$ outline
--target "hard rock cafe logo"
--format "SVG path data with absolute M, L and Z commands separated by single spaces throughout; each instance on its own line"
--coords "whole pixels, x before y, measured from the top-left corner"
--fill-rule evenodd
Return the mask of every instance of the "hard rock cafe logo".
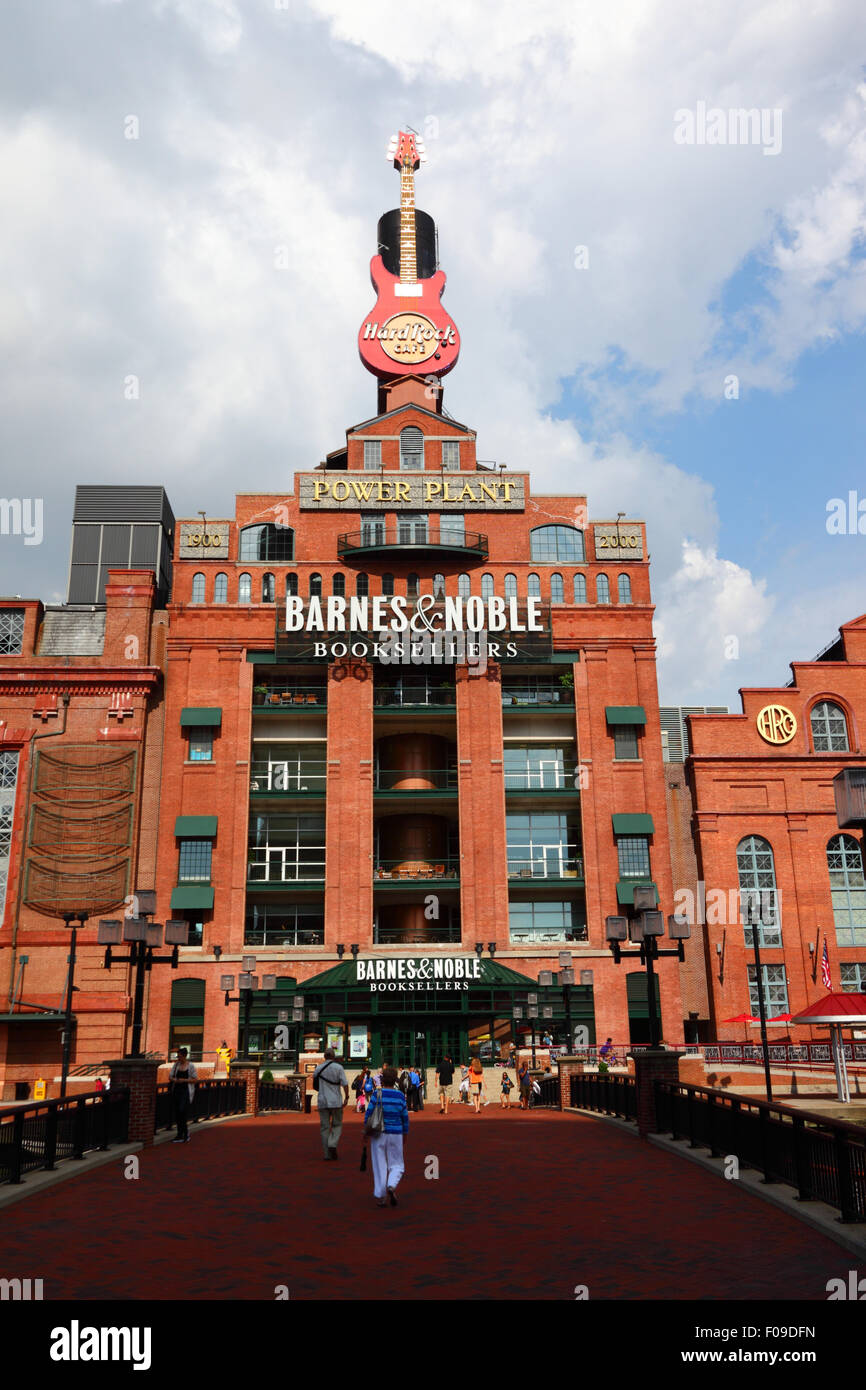
M 793 713 L 784 706 L 772 704 L 764 707 L 759 713 L 756 720 L 756 726 L 761 737 L 767 742 L 774 745 L 782 745 L 792 741 L 797 729 L 797 722 Z
M 392 360 L 404 365 L 415 365 L 434 357 L 441 347 L 456 343 L 455 329 L 450 324 L 444 327 L 437 327 L 428 317 L 412 312 L 402 312 L 392 316 L 380 327 L 378 322 L 368 319 L 362 327 L 362 343 L 369 340 L 377 340 L 383 352 Z

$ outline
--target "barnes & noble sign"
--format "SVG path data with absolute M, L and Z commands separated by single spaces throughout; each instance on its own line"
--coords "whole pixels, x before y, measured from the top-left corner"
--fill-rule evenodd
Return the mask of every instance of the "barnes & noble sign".
M 468 991 L 473 984 L 478 985 L 485 983 L 485 963 L 476 957 L 438 957 L 436 958 L 380 959 L 360 960 L 356 962 L 357 984 L 367 984 L 371 993 L 399 993 L 429 991 L 442 993 Z

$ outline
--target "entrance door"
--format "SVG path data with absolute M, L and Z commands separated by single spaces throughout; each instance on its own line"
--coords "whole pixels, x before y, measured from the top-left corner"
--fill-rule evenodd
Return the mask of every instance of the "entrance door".
M 427 1037 L 427 1065 L 435 1067 L 447 1052 L 456 1065 L 467 1059 L 461 1054 L 466 1051 L 465 1032 L 457 1025 L 437 1025 L 428 1028 Z
M 386 1025 L 381 1028 L 380 1035 L 381 1062 L 395 1067 L 399 1071 L 413 1063 L 415 1045 L 413 1027 Z

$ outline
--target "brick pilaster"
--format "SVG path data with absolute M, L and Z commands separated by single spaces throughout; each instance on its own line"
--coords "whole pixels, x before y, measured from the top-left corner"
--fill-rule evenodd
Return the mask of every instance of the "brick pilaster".
M 639 1134 L 643 1137 L 650 1133 L 658 1133 L 654 1085 L 656 1081 L 675 1082 L 679 1081 L 679 1053 L 659 1049 L 648 1049 L 632 1054 L 637 1092 L 637 1117 Z
M 242 1062 L 233 1062 L 231 1068 L 231 1079 L 235 1081 L 243 1081 L 246 1087 L 245 1106 L 245 1113 L 254 1115 L 258 1114 L 258 1086 L 260 1069 L 258 1063 Z
M 140 1142 L 146 1147 L 152 1146 L 154 1140 L 156 1105 L 157 1079 L 160 1063 L 157 1059 L 139 1058 L 125 1058 L 104 1063 L 110 1070 L 111 1090 L 127 1086 L 130 1094 L 128 1140 Z

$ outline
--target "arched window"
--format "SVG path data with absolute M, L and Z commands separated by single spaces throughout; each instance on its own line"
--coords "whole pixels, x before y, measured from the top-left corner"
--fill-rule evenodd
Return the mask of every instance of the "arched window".
M 629 574 L 620 574 L 618 577 L 618 601 L 621 603 L 631 603 L 631 580 Z
M 342 573 L 335 573 L 332 580 L 332 592 L 334 596 L 345 597 L 345 575 Z
M 205 587 L 206 583 L 204 573 L 196 573 L 193 578 L 192 587 L 192 595 L 191 602 L 197 604 L 205 602 Z
M 288 573 L 286 576 L 286 596 L 297 596 L 299 591 L 298 582 L 298 577 L 296 573 Z
M 409 598 L 417 597 L 419 593 L 419 576 L 415 573 L 409 573 L 407 580 L 407 594 Z
M 610 596 L 609 581 L 606 575 L 598 574 L 596 582 L 597 604 L 610 604 Z
M 238 558 L 242 562 L 267 563 L 280 563 L 294 559 L 294 533 L 292 528 L 270 524 L 261 524 L 243 528 L 240 533 Z
M 831 838 L 827 845 L 827 859 L 831 888 L 831 896 L 837 944 L 841 946 L 866 945 L 866 886 L 861 849 L 858 841 L 849 835 L 840 834 Z
M 393 596 L 395 591 L 394 580 L 393 574 L 389 573 L 385 573 L 382 577 L 382 592 L 384 596 Z
M 750 909 L 758 911 L 759 945 L 778 948 L 782 944 L 777 897 L 773 851 L 769 843 L 760 836 L 749 836 L 740 841 L 737 848 L 737 867 L 739 880 L 741 917 L 747 946 L 751 943 L 752 933 L 749 914 Z
M 562 575 L 558 573 L 552 573 L 551 578 L 550 598 L 552 604 L 560 604 L 564 603 L 564 587 Z
M 318 573 L 314 573 L 310 575 L 309 584 L 309 593 L 310 597 L 322 597 L 322 576 Z
M 530 573 L 528 577 L 527 586 L 527 590 L 529 598 L 541 598 L 541 592 L 540 579 L 538 573 Z
M 533 530 L 530 535 L 531 549 L 530 557 L 532 561 L 546 564 L 557 563 L 582 563 L 585 559 L 584 539 L 582 532 L 568 525 L 547 525 Z
M 436 599 L 443 599 L 445 596 L 445 576 L 442 574 L 435 574 L 433 578 L 433 594 Z
M 513 574 L 506 574 L 504 581 L 504 594 L 507 599 L 517 598 L 517 577 Z
M 573 600 L 575 604 L 585 604 L 587 600 L 586 576 L 581 573 L 575 573 L 573 580 Z
M 458 576 L 458 595 L 466 600 L 471 594 L 471 580 L 469 574 L 463 573 Z
M 849 751 L 849 744 L 845 714 L 840 706 L 830 701 L 822 701 L 813 707 L 810 717 L 814 752 L 842 752 Z
M 407 427 L 400 434 L 400 465 L 403 470 L 420 471 L 424 469 L 424 441 L 422 431 L 415 427 Z
M 238 585 L 238 602 L 241 604 L 247 604 L 251 603 L 251 578 L 250 574 L 245 572 L 239 576 Z
M 359 573 L 356 578 L 356 596 L 361 597 L 369 597 L 369 576 L 365 573 Z
M 222 604 L 227 602 L 228 594 L 228 579 L 226 573 L 220 572 L 215 576 L 214 593 L 214 604 Z
M 481 585 L 481 597 L 486 600 L 494 595 L 494 579 L 493 575 L 489 573 L 482 574 Z
M 276 594 L 275 587 L 275 579 L 273 573 L 265 573 L 262 578 L 262 601 L 266 603 L 270 603 L 275 601 Z

